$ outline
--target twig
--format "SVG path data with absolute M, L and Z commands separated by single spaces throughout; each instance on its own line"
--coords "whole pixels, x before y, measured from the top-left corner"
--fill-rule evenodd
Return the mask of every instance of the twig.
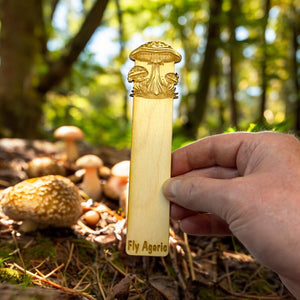
M 104 300 L 106 299 L 106 296 L 101 282 L 99 276 L 99 269 L 98 264 L 97 262 L 96 269 L 96 273 L 97 283 L 102 296 Z
M 195 273 L 193 265 L 193 261 L 190 248 L 188 238 L 188 236 L 185 232 L 184 234 L 184 239 L 187 252 L 189 265 L 191 276 L 191 278 L 194 282 L 195 278 L 196 280 Z
M 232 292 L 233 291 L 231 279 L 229 270 L 228 261 L 224 261 L 225 268 L 227 281 L 229 286 L 229 290 Z
M 172 277 L 167 265 L 163 256 L 162 258 L 161 256 L 161 260 L 164 267 L 167 273 L 168 277 Z
M 90 272 L 90 270 L 88 269 L 78 282 L 74 288 L 75 290 L 78 289 L 78 288 L 84 279 Z
M 67 262 L 65 266 L 64 271 L 66 273 L 68 267 L 72 259 L 74 248 L 74 243 L 71 243 L 70 253 L 69 254 Z
M 45 274 L 44 278 L 48 278 L 49 277 L 57 271 L 58 271 L 62 268 L 64 267 L 64 263 L 61 264 L 61 265 L 56 268 L 46 275 Z
M 174 242 L 173 241 L 173 246 L 171 246 L 169 252 L 173 267 L 176 274 L 178 278 L 180 284 L 183 290 L 186 290 L 186 283 L 184 281 L 181 273 L 178 266 L 177 260 L 175 247 L 176 247 Z M 170 239 L 171 241 L 173 240 L 171 239 Z M 170 245 L 172 245 L 171 243 Z
M 245 292 L 250 285 L 251 287 L 252 280 L 261 270 L 263 267 L 264 266 L 260 265 L 255 272 L 251 275 L 247 281 L 247 282 L 244 287 L 243 292 Z
M 140 299 L 145 300 L 147 300 L 145 298 L 140 292 L 137 286 L 137 278 L 138 277 L 134 276 L 133 284 L 136 292 L 138 293 Z
M 124 276 L 128 275 L 126 273 L 126 272 L 121 269 L 117 266 L 105 255 L 105 257 L 104 255 L 106 261 L 116 270 Z M 146 282 L 141 279 L 140 278 L 136 276 L 137 281 L 138 281 L 143 284 L 146 284 Z
M 27 271 L 16 263 L 14 263 L 14 266 L 21 271 L 26 274 L 29 275 L 34 278 L 44 282 L 50 285 L 67 293 L 77 294 L 81 295 L 85 297 L 89 300 L 96 300 L 95 298 L 91 296 L 86 293 L 79 291 L 74 290 L 67 287 L 64 287 L 58 284 L 40 276 L 29 271 Z

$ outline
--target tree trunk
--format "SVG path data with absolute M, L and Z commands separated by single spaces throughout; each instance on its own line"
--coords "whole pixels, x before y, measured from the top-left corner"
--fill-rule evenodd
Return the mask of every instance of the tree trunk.
M 236 90 L 236 73 L 235 75 L 236 59 L 235 50 L 237 46 L 236 41 L 235 33 L 236 27 L 236 23 L 235 21 L 238 14 L 239 2 L 238 0 L 232 0 L 231 3 L 231 8 L 229 12 L 229 21 L 230 41 L 229 46 L 230 68 L 229 75 L 230 97 L 230 106 L 231 126 L 233 126 L 238 129 L 238 111 L 236 97 L 235 98 Z
M 260 107 L 258 119 L 258 123 L 262 123 L 261 124 L 265 122 L 264 113 L 264 112 L 266 108 L 266 102 L 267 90 L 268 80 L 266 71 L 268 55 L 267 52 L 267 44 L 265 34 L 268 22 L 268 17 L 271 5 L 270 0 L 265 0 L 264 15 L 263 19 L 264 18 L 262 34 L 262 53 L 263 51 L 261 62 L 261 88 L 262 90 L 260 102 Z
M 297 59 L 297 52 L 299 48 L 299 44 L 298 43 L 297 38 L 300 34 L 300 13 L 296 11 L 296 6 L 292 5 L 293 14 L 294 18 L 293 17 L 294 21 L 292 25 L 292 32 L 293 36 L 292 43 L 292 47 L 293 73 L 292 71 L 293 77 L 294 87 L 296 96 L 296 100 L 295 119 L 295 130 L 298 135 L 300 134 L 300 77 L 298 74 L 300 67 L 300 65 Z
M 199 78 L 198 89 L 195 95 L 195 101 L 193 107 L 190 108 L 188 112 L 188 120 L 185 125 L 185 129 L 186 135 L 192 138 L 196 138 L 199 125 L 200 125 L 204 117 L 207 104 L 209 88 L 210 78 L 213 71 L 214 64 L 215 60 L 215 55 L 219 39 L 220 18 L 219 20 L 222 4 L 222 0 L 210 0 L 210 17 L 208 26 L 207 43 L 204 55 L 203 63 L 199 72 Z
M 44 1 L 38 0 L 28 0 L 24 1 L 14 0 L 0 0 L 1 25 L 0 44 L 0 55 L 1 59 L 0 72 L 0 136 L 18 137 L 27 138 L 35 138 L 40 136 L 40 132 L 42 115 L 42 106 L 45 101 L 45 94 L 61 82 L 68 74 L 73 64 L 77 59 L 81 52 L 100 23 L 107 4 L 109 0 L 95 0 L 94 4 L 78 32 L 69 42 L 64 49 L 59 59 L 53 62 L 49 60 L 46 46 L 47 42 L 42 5 Z M 38 65 L 42 60 L 49 70 L 43 77 L 38 74 Z M 52 1 L 52 8 L 56 7 L 57 1 Z
M 12 0 L 0 0 L 1 22 L 0 51 L 1 62 L 0 73 L 0 135 L 4 135 L 29 138 L 36 135 L 39 122 L 42 110 L 41 108 L 43 99 L 36 93 L 33 87 L 33 76 L 35 63 L 38 56 L 39 48 L 39 14 L 41 11 L 41 0 L 28 0 L 24 1 Z

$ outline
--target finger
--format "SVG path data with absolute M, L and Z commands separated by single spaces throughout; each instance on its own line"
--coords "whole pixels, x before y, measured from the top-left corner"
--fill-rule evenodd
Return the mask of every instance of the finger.
M 174 203 L 171 203 L 170 208 L 170 217 L 175 220 L 180 220 L 186 218 L 186 217 L 194 215 L 200 213 L 200 212 L 190 210 L 182 207 Z
M 216 166 L 221 166 L 227 168 L 236 168 L 237 166 L 236 161 L 238 153 L 242 144 L 247 140 L 247 143 L 250 143 L 252 133 L 231 133 L 229 134 L 224 134 L 213 136 L 198 140 L 198 141 L 173 152 L 172 157 L 172 176 L 177 176 L 195 169 L 206 168 Z M 244 157 L 245 161 L 247 161 L 247 157 Z
M 215 167 L 211 167 L 202 169 L 193 170 L 186 173 L 181 176 L 194 177 L 206 177 L 220 179 L 227 179 L 234 178 L 239 176 L 237 169 L 229 168 L 225 168 L 217 166 L 213 166 Z
M 217 215 L 227 221 L 228 216 L 227 212 L 236 207 L 236 199 L 241 195 L 240 183 L 236 180 L 240 180 L 243 178 L 225 179 L 214 179 L 202 177 L 183 177 L 170 178 L 163 186 L 163 190 L 165 197 L 174 203 L 189 210 L 207 212 Z
M 208 236 L 212 235 L 217 236 L 224 236 L 233 235 L 229 228 L 227 223 L 223 220 L 215 215 L 209 214 L 202 214 L 198 214 L 187 217 L 180 221 L 180 226 L 183 231 L 189 234 L 196 235 L 203 235 Z

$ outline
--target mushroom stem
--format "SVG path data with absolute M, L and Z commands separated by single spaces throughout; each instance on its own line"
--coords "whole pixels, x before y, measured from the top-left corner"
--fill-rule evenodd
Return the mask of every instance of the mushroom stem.
M 37 230 L 39 224 L 38 223 L 28 219 L 26 220 L 24 220 L 20 226 L 19 230 L 25 233 L 29 232 L 33 232 L 33 231 Z
M 66 145 L 66 153 L 67 159 L 68 161 L 73 162 L 77 159 L 79 155 L 78 154 L 78 150 L 76 142 L 73 140 L 66 139 L 65 141 Z
M 89 197 L 96 201 L 100 196 L 101 194 L 101 185 L 100 181 L 98 177 L 97 170 L 96 168 L 86 168 L 85 171 L 85 173 L 82 184 L 82 188 Z
M 147 83 L 149 87 L 148 87 L 150 91 L 153 90 L 155 95 L 159 95 L 163 90 L 163 87 L 164 85 L 161 80 L 160 75 L 160 64 L 158 63 L 153 63 L 152 66 L 150 78 L 149 78 Z

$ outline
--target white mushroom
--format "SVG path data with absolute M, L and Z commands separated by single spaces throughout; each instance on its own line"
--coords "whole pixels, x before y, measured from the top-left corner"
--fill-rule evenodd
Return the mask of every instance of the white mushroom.
M 83 178 L 82 187 L 83 191 L 90 197 L 94 200 L 96 201 L 100 198 L 101 194 L 101 184 L 100 180 L 98 176 L 98 170 L 103 164 L 102 160 L 97 156 L 96 155 L 88 154 L 90 155 L 85 155 L 79 158 L 76 162 L 76 166 L 80 168 L 84 168 L 85 169 L 85 173 Z
M 61 139 L 65 141 L 66 147 L 66 152 L 67 160 L 70 162 L 74 162 L 78 157 L 78 148 L 76 142 L 77 140 L 81 140 L 82 139 L 84 135 L 82 131 L 82 130 L 75 126 L 61 126 L 55 130 L 54 135 L 57 139 Z
M 45 176 L 29 179 L 23 181 L 10 188 L 2 200 L 2 208 L 4 213 L 13 220 L 20 221 L 24 221 L 19 230 L 26 232 L 33 231 L 38 228 L 53 227 L 69 227 L 76 223 L 76 222 L 82 213 L 81 198 L 78 188 L 68 179 L 59 175 L 49 175 Z
M 114 165 L 111 171 L 112 176 L 108 179 L 107 183 L 104 186 L 103 191 L 106 196 L 111 199 L 116 200 L 120 202 L 120 207 L 124 208 L 125 205 L 121 203 L 121 197 L 124 192 L 126 189 L 129 178 L 130 162 L 129 160 L 125 160 L 118 163 Z

